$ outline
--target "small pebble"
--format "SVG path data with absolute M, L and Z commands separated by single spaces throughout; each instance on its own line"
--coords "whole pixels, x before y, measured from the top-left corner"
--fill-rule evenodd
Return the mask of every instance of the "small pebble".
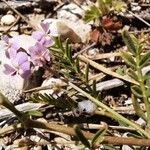
M 141 7 L 139 6 L 134 6 L 134 8 L 133 6 L 131 10 L 135 12 L 136 11 L 137 12 L 141 10 Z
M 14 36 L 18 36 L 20 34 L 18 32 L 14 31 L 10 31 L 9 35 L 12 37 Z
M 93 48 L 93 49 L 88 50 L 88 52 L 87 52 L 89 56 L 97 56 L 95 55 L 99 54 L 99 50 L 97 48 Z
M 8 26 L 14 23 L 16 19 L 13 15 L 9 14 L 5 15 L 1 18 L 1 25 L 7 25 Z
M 84 100 L 78 103 L 78 108 L 77 108 L 79 112 L 79 114 L 85 113 L 90 115 L 94 114 L 95 111 L 97 107 L 94 103 L 89 100 Z

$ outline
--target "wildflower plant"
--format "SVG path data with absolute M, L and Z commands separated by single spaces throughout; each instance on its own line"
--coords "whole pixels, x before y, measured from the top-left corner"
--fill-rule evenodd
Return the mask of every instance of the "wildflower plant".
M 47 23 L 43 23 L 42 21 L 41 25 L 41 29 L 42 27 L 41 31 L 35 31 L 32 33 L 32 37 L 36 39 L 39 43 L 45 47 L 49 47 L 53 45 L 54 45 L 54 41 L 51 36 L 50 26 L 49 23 L 45 22 Z
M 79 61 L 77 57 L 77 59 L 73 59 L 73 52 L 72 48 L 69 44 L 68 39 L 67 39 L 65 44 L 63 44 L 60 37 L 55 37 L 55 44 L 52 48 L 51 46 L 51 51 L 52 51 L 55 57 L 57 62 L 56 63 L 60 62 L 58 63 L 61 65 L 59 65 L 62 70 L 64 69 L 67 71 L 62 71 L 60 72 L 66 76 L 71 77 L 71 75 L 75 74 L 77 75 L 82 74 L 79 66 Z
M 27 48 L 22 47 L 17 41 L 21 36 L 11 38 L 5 37 L 3 39 L 6 44 L 6 56 L 9 60 L 10 64 L 4 64 L 5 70 L 3 71 L 7 74 L 12 76 L 19 75 L 26 80 L 30 76 L 36 67 L 43 67 L 47 62 L 51 61 L 49 49 L 56 59 L 54 61 L 60 66 L 59 75 L 63 77 L 66 82 L 68 87 L 71 88 L 66 90 L 63 96 L 62 95 L 56 99 L 52 95 L 44 94 L 35 95 L 31 100 L 44 102 L 47 104 L 51 104 L 62 109 L 63 107 L 65 110 L 71 110 L 75 106 L 77 101 L 73 97 L 74 95 L 77 99 L 82 93 L 82 97 L 90 100 L 90 103 L 85 102 L 79 105 L 81 109 L 88 108 L 87 111 L 91 113 L 91 103 L 93 103 L 92 114 L 95 110 L 98 106 L 99 107 L 110 115 L 114 119 L 117 121 L 134 128 L 143 136 L 150 138 L 150 134 L 145 130 L 138 125 L 129 120 L 116 112 L 108 106 L 102 103 L 96 90 L 96 81 L 93 81 L 93 88 L 89 83 L 89 64 L 87 64 L 85 74 L 81 71 L 78 58 L 74 58 L 72 49 L 68 42 L 63 43 L 59 37 L 52 38 L 48 23 L 42 23 L 41 25 L 42 31 L 35 31 L 32 35 L 32 37 L 35 41 L 35 43 Z M 138 115 L 148 122 L 148 128 L 150 124 L 150 106 L 149 102 L 150 92 L 150 88 L 147 84 L 149 80 L 148 74 L 143 74 L 142 69 L 146 66 L 150 64 L 150 52 L 142 53 L 144 52 L 143 43 L 141 42 L 133 36 L 130 36 L 127 31 L 124 31 L 122 35 L 125 42 L 130 52 L 130 53 L 122 51 L 121 53 L 122 57 L 125 61 L 130 67 L 128 71 L 129 76 L 133 78 L 138 84 L 131 86 L 133 104 Z M 34 128 L 40 128 L 62 132 L 78 137 L 78 138 L 84 145 L 90 149 L 94 149 L 99 143 L 103 142 L 104 138 L 107 133 L 107 125 L 97 132 L 90 141 L 88 139 L 83 133 L 78 126 L 75 126 L 74 130 L 68 131 L 69 127 L 64 131 L 62 127 L 56 125 L 52 126 L 52 124 L 44 123 L 30 119 L 30 117 L 25 114 L 18 111 L 8 100 L 5 96 L 0 93 L 0 104 L 11 110 L 15 114 L 25 127 Z M 139 100 L 145 104 L 146 114 L 144 113 L 139 104 Z M 77 86 L 74 84 L 78 84 Z M 73 92 L 70 90 L 74 90 Z
M 123 11 L 125 10 L 127 6 L 126 3 L 122 2 L 124 1 L 118 0 L 97 0 L 95 4 L 91 5 L 90 9 L 86 10 L 85 13 L 84 18 L 83 18 L 85 22 L 96 21 L 98 20 L 99 22 L 99 19 L 106 15 L 108 15 L 113 12 L 117 11 L 118 12 Z
M 142 70 L 147 66 L 150 65 L 150 51 L 144 51 L 144 44 L 141 40 L 136 38 L 135 36 L 131 35 L 126 31 L 125 30 L 122 34 L 123 39 L 128 48 L 128 52 L 124 51 L 121 51 L 121 55 L 126 64 L 130 67 L 127 72 L 129 76 L 137 82 L 137 85 L 132 85 L 131 87 L 132 95 L 132 99 L 133 105 L 138 116 L 139 116 L 147 122 L 147 126 L 149 129 L 150 125 L 150 86 L 147 84 L 150 80 L 150 76 L 148 73 L 144 74 Z M 140 103 L 144 103 L 145 105 L 146 113 L 141 109 L 140 104 Z
M 14 75 L 18 74 L 23 78 L 28 78 L 30 75 L 31 74 L 30 63 L 28 60 L 28 55 L 24 52 L 14 52 L 14 54 L 9 53 L 10 57 L 10 59 L 11 65 L 7 64 L 4 64 L 5 69 L 4 72 L 5 74 L 14 76 Z
M 40 43 L 38 41 L 35 45 L 29 48 L 29 53 L 31 58 L 30 58 L 32 63 L 33 63 L 34 66 L 38 66 L 41 67 L 45 64 L 46 64 L 47 61 L 50 61 L 50 55 L 49 50 Z
M 23 78 L 26 79 L 32 74 L 36 67 L 42 67 L 47 64 L 46 63 L 50 61 L 50 54 L 48 48 L 53 45 L 54 45 L 54 41 L 50 34 L 49 24 L 47 23 L 41 23 L 42 31 L 37 31 L 33 32 L 32 37 L 27 37 L 29 38 L 28 40 L 32 39 L 34 42 L 35 40 L 34 44 L 25 48 L 20 43 L 25 41 L 20 41 L 23 40 L 22 35 L 15 36 L 11 38 L 10 38 L 7 36 L 3 36 L 2 39 L 5 43 L 5 53 L 10 63 L 8 64 L 4 64 L 4 73 L 12 76 L 19 75 Z M 28 43 L 29 45 L 31 44 L 29 43 Z

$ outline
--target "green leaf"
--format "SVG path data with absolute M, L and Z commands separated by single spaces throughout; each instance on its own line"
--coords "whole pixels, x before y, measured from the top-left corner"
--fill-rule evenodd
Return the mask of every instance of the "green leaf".
M 137 98 L 132 94 L 131 98 L 132 96 L 132 103 L 135 111 L 137 115 L 145 120 L 147 120 L 145 114 L 141 108 L 139 103 L 138 100 L 139 99 L 135 99 Z
M 80 127 L 76 125 L 75 128 L 75 132 L 78 138 L 82 143 L 83 144 L 87 147 L 90 148 L 91 147 L 89 142 L 83 134 L 80 128 L 78 128 Z
M 64 53 L 65 53 L 65 57 L 68 57 L 68 55 L 69 43 L 68 44 L 69 39 L 67 37 L 66 41 L 66 45 Z
M 102 14 L 102 16 L 103 16 L 109 13 L 110 9 L 111 1 L 107 1 L 107 2 L 104 0 L 98 0 L 98 6 Z
M 111 5 L 112 4 L 112 0 L 103 0 L 105 3 Z
M 133 55 L 136 55 L 137 51 L 137 49 L 134 41 L 136 41 L 132 39 L 134 38 L 131 36 L 130 35 L 128 32 L 129 31 L 124 30 L 122 34 L 123 39 L 129 50 Z
M 119 0 L 115 1 L 116 0 L 112 1 L 112 8 L 113 6 L 114 10 L 119 11 L 125 11 L 127 8 L 127 4 L 124 2 Z
M 147 98 L 148 97 L 150 97 L 150 86 L 146 91 Z
M 125 64 L 122 68 L 122 66 L 117 68 L 116 73 L 117 73 L 123 76 L 124 75 L 126 74 L 127 66 Z
M 137 85 L 135 85 L 131 87 L 131 90 L 134 95 L 139 98 L 140 98 L 144 97 L 142 96 L 142 92 L 139 86 Z
M 80 73 L 82 71 L 80 69 L 79 58 L 76 58 L 75 65 L 75 69 L 77 73 Z
M 73 63 L 72 54 L 72 48 L 69 44 L 68 48 L 67 55 L 71 63 Z
M 121 51 L 120 50 L 121 56 L 124 60 L 126 63 L 127 64 L 132 67 L 135 68 L 136 68 L 136 62 L 135 62 L 133 57 L 129 54 L 127 52 Z
M 143 44 L 139 44 L 137 48 L 137 51 L 139 55 L 143 52 Z
M 64 55 L 65 59 L 67 56 L 68 61 L 71 63 L 73 63 L 72 56 L 72 48 L 69 44 L 69 39 L 67 39 L 66 42 L 65 53 L 65 57 Z
M 140 65 L 141 67 L 145 67 L 146 65 L 150 64 L 150 51 L 148 51 L 142 58 L 140 61 Z
M 92 5 L 89 10 L 85 11 L 85 14 L 83 20 L 87 23 L 94 20 L 99 19 L 100 16 L 101 18 L 101 11 L 98 9 L 100 8 L 98 8 L 94 5 Z
M 55 37 L 55 44 L 57 48 L 62 50 L 63 52 L 64 50 L 64 49 L 60 36 L 59 37 Z
M 146 81 L 147 82 L 148 80 L 148 84 L 146 83 L 147 86 L 150 86 L 150 82 L 149 84 L 150 80 L 150 75 L 146 75 L 148 74 L 144 75 L 144 81 Z
M 52 95 L 47 95 L 46 93 L 44 94 L 38 94 L 40 93 L 36 94 L 33 96 L 32 96 L 31 100 L 32 100 L 36 102 L 39 101 L 37 102 L 42 102 L 46 104 L 53 105 L 58 108 L 65 110 L 66 109 L 71 110 L 74 106 L 75 108 L 75 104 L 71 98 L 66 96 L 66 97 L 63 98 L 63 102 L 62 99 L 62 97 L 58 97 L 56 100 Z
M 43 116 L 42 112 L 35 110 L 31 111 L 30 112 L 29 110 L 28 115 L 32 116 L 41 117 Z
M 127 72 L 128 75 L 136 81 L 138 81 L 138 77 L 135 71 L 130 68 L 129 68 Z
M 92 139 L 91 143 L 92 145 L 93 146 L 97 144 L 99 144 L 103 141 L 103 137 L 107 130 L 107 127 L 103 128 L 97 131 L 93 138 Z

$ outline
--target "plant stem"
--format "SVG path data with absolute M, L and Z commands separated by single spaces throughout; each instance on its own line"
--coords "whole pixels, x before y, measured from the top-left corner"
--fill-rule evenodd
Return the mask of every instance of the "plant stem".
M 42 122 L 31 120 L 30 119 L 24 123 L 26 124 L 25 126 L 31 128 L 40 128 L 45 129 L 50 132 L 50 131 L 54 131 L 59 132 L 72 136 L 76 136 L 74 129 L 72 127 L 68 127 L 54 123 L 48 123 Z M 122 145 L 129 145 L 134 146 L 132 145 L 141 146 L 150 146 L 150 139 L 146 139 L 128 138 L 124 137 L 108 136 L 104 136 L 104 139 L 101 144 L 105 144 Z M 18 123 L 20 124 L 13 125 L 0 129 L 0 137 L 5 135 L 6 134 L 16 131 L 17 129 L 21 129 L 25 127 L 23 126 L 25 125 Z M 87 139 L 92 139 L 94 135 L 94 134 L 89 132 L 83 131 L 82 131 L 84 135 Z M 99 146 L 99 145 L 100 144 L 96 145 Z
M 146 88 L 144 82 L 144 77 L 143 76 L 141 66 L 140 68 L 139 63 L 141 59 L 140 54 L 137 56 L 136 57 L 136 63 L 137 67 L 136 70 L 137 68 L 137 73 L 140 87 L 142 92 L 143 99 L 145 106 L 147 114 L 147 119 L 148 127 L 150 127 L 150 104 L 148 100 L 148 98 L 146 92 Z
M 23 127 L 30 128 L 40 128 L 55 131 L 64 133 L 69 135 L 76 136 L 76 134 L 73 128 L 71 127 L 66 127 L 61 125 L 50 123 L 45 123 L 37 121 L 32 120 L 28 117 L 26 116 L 22 113 L 17 110 L 8 100 L 4 95 L 0 93 L 0 105 L 2 105 L 11 110 L 20 120 L 23 124 L 14 125 L 12 126 L 1 129 L 0 130 L 0 136 L 1 136 L 7 132 L 7 133 Z M 128 120 L 114 111 L 97 100 L 73 84 L 71 83 L 69 83 L 72 87 L 86 96 L 99 106 L 105 109 L 109 112 L 113 114 L 117 120 L 119 120 L 133 127 L 138 130 L 147 137 L 150 138 L 150 135 L 142 129 L 137 125 Z M 104 139 L 102 143 L 106 144 L 123 145 L 125 144 L 130 145 L 141 145 L 148 146 L 150 145 L 150 141 L 147 139 L 141 139 L 116 137 L 104 136 Z M 87 139 L 91 139 L 94 135 L 93 134 L 88 132 L 82 131 L 84 135 Z M 118 119 L 117 118 L 118 116 Z
M 126 124 L 127 125 L 128 125 L 134 128 L 146 137 L 149 138 L 150 138 L 150 134 L 148 133 L 144 130 L 138 125 L 127 119 L 110 108 L 104 104 L 102 103 L 98 100 L 87 93 L 72 83 L 69 82 L 69 85 L 76 90 L 84 95 L 88 98 L 98 106 L 104 109 L 110 113 L 111 113 L 113 118 L 116 120 L 120 121 Z
M 12 103 L 1 93 L 0 94 L 0 105 L 2 105 L 14 113 L 20 121 L 24 120 L 22 119 L 25 118 L 25 115 L 16 109 Z

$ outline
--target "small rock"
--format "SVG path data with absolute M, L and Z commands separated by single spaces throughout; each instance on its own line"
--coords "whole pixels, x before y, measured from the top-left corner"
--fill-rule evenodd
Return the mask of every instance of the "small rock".
M 35 142 L 39 142 L 41 139 L 39 136 L 35 135 L 31 135 L 30 138 L 30 140 Z
M 40 8 L 34 8 L 34 12 L 40 14 L 42 11 Z
M 42 150 L 42 147 L 40 146 L 34 146 L 34 147 L 30 149 L 32 150 Z
M 4 15 L 1 19 L 1 25 L 4 25 L 2 26 L 7 25 L 8 26 L 15 22 L 16 18 L 12 15 L 10 14 L 6 14 L 8 15 Z
M 130 9 L 134 12 L 139 12 L 141 9 L 141 7 L 139 6 L 134 6 Z
M 83 42 L 83 43 L 87 41 L 87 36 L 91 30 L 91 26 L 88 24 L 86 24 L 81 20 L 75 22 L 70 20 L 64 19 L 53 19 L 49 18 L 51 19 L 45 19 L 43 22 L 45 23 L 46 22 L 50 23 L 50 31 L 51 31 L 53 36 L 58 36 L 59 34 L 64 41 L 67 38 L 71 39 L 70 40 L 70 42 L 74 43 L 78 43 Z
M 20 34 L 18 32 L 14 31 L 10 31 L 9 35 L 12 37 L 14 36 L 18 36 Z
M 99 49 L 95 48 L 91 48 L 93 49 L 89 49 L 87 52 L 88 55 L 91 56 L 95 56 L 99 54 Z
M 57 14 L 57 18 L 61 19 L 65 19 L 75 22 L 80 19 L 80 18 L 84 13 L 84 9 L 80 8 L 80 7 L 73 3 L 69 3 L 71 4 L 65 5 L 59 10 L 58 10 Z
M 63 20 L 67 26 L 68 26 L 75 31 L 75 33 L 79 35 L 83 43 L 87 41 L 87 39 L 88 35 L 91 30 L 91 28 L 90 24 L 85 24 L 85 22 L 81 19 L 85 12 L 85 10 L 89 9 L 88 8 L 87 5 L 81 5 L 77 2 L 79 4 L 77 5 L 73 3 L 69 3 L 69 4 L 64 6 L 57 12 L 57 16 L 58 20 Z M 82 1 L 81 2 L 82 4 Z
M 81 39 L 72 28 L 69 27 L 63 20 L 53 19 L 47 19 L 42 22 L 46 23 L 46 22 L 50 23 L 50 29 L 51 33 L 53 36 L 57 36 L 60 35 L 62 40 L 65 41 L 68 37 L 71 43 L 81 43 Z
M 141 118 L 140 118 L 134 122 L 141 126 L 145 126 L 146 125 L 146 121 Z
M 91 114 L 92 115 L 95 111 L 97 107 L 94 103 L 89 100 L 83 100 L 83 101 L 78 103 L 78 109 L 80 113 L 84 113 Z
M 81 38 L 76 34 L 74 30 L 69 27 L 65 24 L 60 22 L 57 23 L 58 33 L 61 35 L 62 39 L 66 40 L 65 39 L 69 38 L 71 43 L 81 43 Z

